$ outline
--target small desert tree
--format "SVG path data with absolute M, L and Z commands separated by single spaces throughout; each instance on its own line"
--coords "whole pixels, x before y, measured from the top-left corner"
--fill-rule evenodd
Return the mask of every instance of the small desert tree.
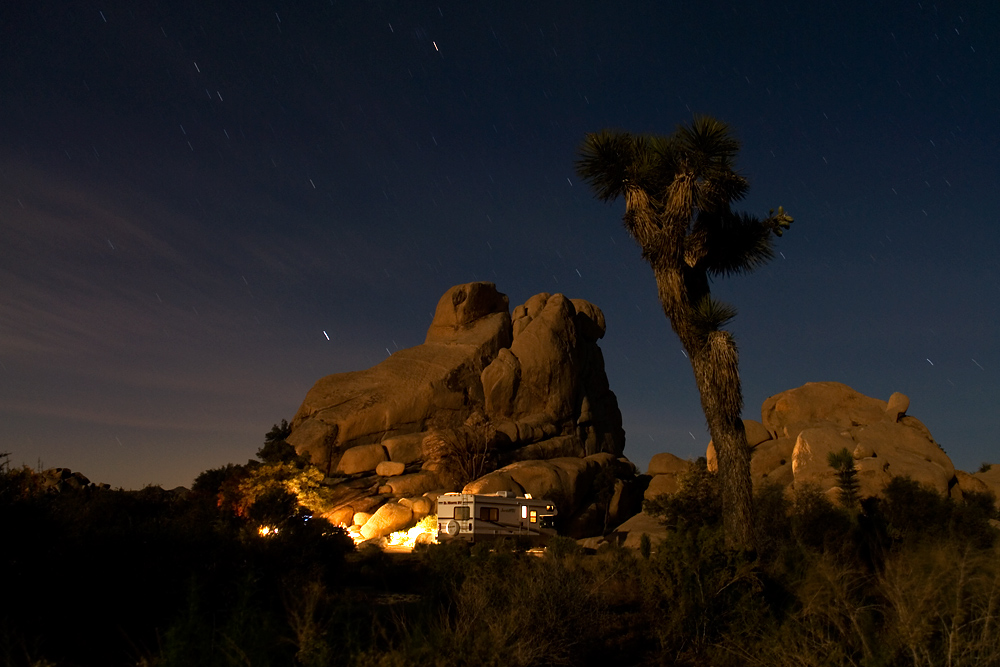
M 476 479 L 496 469 L 495 447 L 496 443 L 496 428 L 481 411 L 475 410 L 464 423 L 456 428 L 433 428 L 433 435 L 427 443 L 428 457 L 437 467 L 438 471 L 450 485 L 459 488 Z
M 859 485 L 853 455 L 846 447 L 836 452 L 829 452 L 827 456 L 828 465 L 836 471 L 841 504 L 846 508 L 850 509 L 856 507 L 859 501 Z
M 269 432 L 265 436 L 264 445 L 258 450 L 256 455 L 259 460 L 265 464 L 278 463 L 293 463 L 299 457 L 294 448 L 285 440 L 291 434 L 291 427 L 284 418 L 279 424 L 274 424 Z
M 733 166 L 740 145 L 726 124 L 707 116 L 697 116 L 690 126 L 681 126 L 669 137 L 613 131 L 588 134 L 579 149 L 577 171 L 602 201 L 625 200 L 624 226 L 636 242 L 653 271 L 662 308 L 686 352 L 693 369 L 708 427 L 718 454 L 719 474 L 723 482 L 723 499 L 726 542 L 732 548 L 752 549 L 754 545 L 749 451 L 741 418 L 742 398 L 735 341 L 722 327 L 736 315 L 734 309 L 711 298 L 710 283 L 711 278 L 750 272 L 773 258 L 772 236 L 780 236 L 793 220 L 780 208 L 763 219 L 731 210 L 731 204 L 745 196 L 750 184 Z

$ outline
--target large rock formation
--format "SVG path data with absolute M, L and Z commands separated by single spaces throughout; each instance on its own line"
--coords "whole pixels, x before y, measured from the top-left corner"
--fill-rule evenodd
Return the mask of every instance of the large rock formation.
M 755 487 L 768 483 L 776 483 L 790 489 L 807 484 L 816 485 L 836 501 L 836 475 L 826 459 L 829 453 L 847 448 L 853 455 L 862 497 L 879 495 L 894 476 L 905 476 L 954 498 L 960 498 L 963 493 L 992 493 L 1000 505 L 1000 466 L 984 466 L 985 470 L 972 474 L 955 469 L 947 455 L 920 421 L 907 414 L 910 399 L 897 391 L 886 401 L 868 397 L 841 383 L 817 382 L 777 394 L 764 401 L 761 421 L 743 420 L 748 445 L 751 449 L 751 476 Z M 646 480 L 645 499 L 678 492 L 680 478 L 691 465 L 668 452 L 652 456 Z M 637 546 L 643 532 L 655 539 L 666 534 L 658 520 L 643 512 L 622 523 L 609 538 L 630 546 Z M 712 472 L 718 469 L 715 449 L 710 441 L 706 452 L 707 466 Z
M 902 393 L 895 393 L 886 401 L 866 396 L 843 384 L 835 382 L 816 382 L 769 397 L 763 404 L 761 422 L 743 420 L 751 450 L 751 475 L 755 485 L 767 482 L 798 486 L 811 483 L 826 491 L 833 489 L 837 482 L 835 472 L 828 464 L 828 454 L 845 448 L 853 454 L 862 496 L 879 495 L 893 477 L 905 476 L 933 488 L 942 494 L 960 495 L 961 490 L 955 468 L 947 455 L 919 420 L 906 414 L 910 400 Z M 706 454 L 710 471 L 717 469 L 714 446 L 710 442 Z
M 608 506 L 615 503 L 614 521 L 637 509 L 640 493 L 634 492 L 634 466 L 622 458 L 624 435 L 616 397 L 609 387 L 598 342 L 605 332 L 604 314 L 591 303 L 557 294 L 539 293 L 509 314 L 508 300 L 492 283 L 478 282 L 451 287 L 440 299 L 424 344 L 397 352 L 371 369 L 322 377 L 311 389 L 293 419 L 289 443 L 325 471 L 335 505 L 327 515 L 341 519 L 359 513 L 374 514 L 381 504 L 459 488 L 466 482 L 506 465 L 512 470 L 481 479 L 483 489 L 497 485 L 495 479 L 511 479 L 510 487 L 556 500 L 564 525 L 577 527 L 571 532 L 586 532 L 611 515 Z M 540 487 L 524 481 L 530 473 L 532 480 L 550 480 Z M 602 508 L 592 507 L 599 486 Z M 602 515 L 602 520 L 580 518 L 586 513 Z

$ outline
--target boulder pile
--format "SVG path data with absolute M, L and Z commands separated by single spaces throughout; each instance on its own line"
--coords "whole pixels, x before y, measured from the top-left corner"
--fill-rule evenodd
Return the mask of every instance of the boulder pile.
M 836 486 L 836 473 L 828 464 L 828 454 L 846 449 L 852 454 L 858 474 L 859 490 L 862 497 L 879 495 L 893 477 L 906 476 L 943 494 L 960 496 L 961 492 L 953 463 L 924 424 L 908 414 L 909 398 L 897 391 L 886 401 L 866 396 L 843 384 L 835 382 L 816 382 L 769 397 L 762 406 L 760 423 L 745 421 L 749 444 L 752 448 L 751 474 L 756 485 L 766 481 L 790 485 L 814 484 L 828 492 Z M 710 469 L 715 469 L 715 452 L 711 442 L 706 453 Z
M 905 476 L 956 499 L 969 492 L 990 492 L 1000 500 L 1000 465 L 972 474 L 958 470 L 924 424 L 906 413 L 909 408 L 909 397 L 896 391 L 886 401 L 866 396 L 843 384 L 835 382 L 815 382 L 771 396 L 762 404 L 761 421 L 743 419 L 748 445 L 751 449 L 751 477 L 755 488 L 767 483 L 777 483 L 791 490 L 807 484 L 815 485 L 836 502 L 839 498 L 836 473 L 828 464 L 827 455 L 845 448 L 853 455 L 861 497 L 880 495 L 893 476 Z M 677 492 L 679 478 L 692 464 L 670 453 L 661 453 L 651 457 L 644 499 Z M 655 539 L 666 534 L 655 518 L 640 512 L 615 530 L 616 539 L 628 546 L 637 546 L 643 531 Z M 710 441 L 706 451 L 707 466 L 710 471 L 717 471 L 716 451 Z
M 68 468 L 62 467 L 47 469 L 39 473 L 39 478 L 41 489 L 48 493 L 59 493 L 72 490 L 80 490 L 91 486 L 91 482 L 86 476 L 79 472 L 75 472 Z
M 762 404 L 761 421 L 743 420 L 751 455 L 751 476 L 754 484 L 775 483 L 790 487 L 813 484 L 835 497 L 836 473 L 828 464 L 827 454 L 847 449 L 853 455 L 861 496 L 878 496 L 893 477 L 906 476 L 945 495 L 960 498 L 963 491 L 1000 492 L 1000 470 L 971 474 L 956 469 L 948 456 L 923 423 L 906 413 L 909 408 L 909 397 L 896 391 L 886 401 L 866 396 L 846 385 L 836 382 L 815 382 L 771 396 Z M 646 493 L 647 497 L 676 489 L 676 476 L 685 469 L 684 462 L 669 454 L 657 454 L 650 463 L 651 482 Z M 706 450 L 708 470 L 717 471 L 716 452 L 711 441 Z
M 595 304 L 557 294 L 540 293 L 510 311 L 508 299 L 492 283 L 478 282 L 454 286 L 441 297 L 423 344 L 397 352 L 371 369 L 327 376 L 314 384 L 293 419 L 287 441 L 324 471 L 334 507 L 325 515 L 340 525 L 353 526 L 365 537 L 378 537 L 413 523 L 432 509 L 436 495 L 448 491 L 486 492 L 509 490 L 555 500 L 565 532 L 583 535 L 637 512 L 642 497 L 634 466 L 623 457 L 625 438 L 616 397 L 610 390 L 598 341 L 606 333 L 603 313 Z

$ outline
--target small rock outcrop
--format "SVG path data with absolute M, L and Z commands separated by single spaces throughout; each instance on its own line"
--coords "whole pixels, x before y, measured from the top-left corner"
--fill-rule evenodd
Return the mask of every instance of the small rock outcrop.
M 56 493 L 68 490 L 79 490 L 85 488 L 90 485 L 90 480 L 81 473 L 72 471 L 68 468 L 61 467 L 43 470 L 40 474 L 41 484 L 42 489 L 47 492 Z
M 586 301 L 548 293 L 537 294 L 510 312 L 508 300 L 492 283 L 478 282 L 453 286 L 440 299 L 423 344 L 397 352 L 371 369 L 327 376 L 314 384 L 293 419 L 287 441 L 324 471 L 335 505 L 326 515 L 343 523 L 362 512 L 373 522 L 379 506 L 461 488 L 468 479 L 476 480 L 468 488 L 525 492 L 556 500 L 562 521 L 571 533 L 581 534 L 638 510 L 642 491 L 636 491 L 634 466 L 622 457 L 625 440 L 617 400 L 609 386 L 598 341 L 606 333 L 602 310 Z M 600 495 L 600 509 L 594 508 L 593 494 Z
M 107 490 L 111 488 L 109 484 L 101 483 L 93 483 L 83 474 L 64 467 L 58 467 L 44 470 L 37 474 L 40 489 L 47 493 L 61 493 L 67 491 L 76 491 L 84 489 L 96 489 Z
M 966 473 L 961 471 L 957 471 L 959 486 L 963 492 L 985 492 L 992 493 L 997 500 L 998 507 L 1000 504 L 1000 464 L 987 464 L 983 466 L 984 469 L 972 474 Z

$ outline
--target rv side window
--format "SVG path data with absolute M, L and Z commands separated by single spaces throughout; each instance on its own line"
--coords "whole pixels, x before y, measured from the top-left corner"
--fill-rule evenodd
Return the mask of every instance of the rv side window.
M 487 521 L 495 522 L 499 521 L 499 508 L 482 507 L 480 514 L 480 520 Z
M 530 523 L 536 523 L 538 518 L 538 515 L 536 510 L 531 510 L 530 513 Z
M 463 505 L 461 506 L 456 506 L 454 509 L 454 519 L 460 521 L 468 520 L 470 517 L 470 507 Z

